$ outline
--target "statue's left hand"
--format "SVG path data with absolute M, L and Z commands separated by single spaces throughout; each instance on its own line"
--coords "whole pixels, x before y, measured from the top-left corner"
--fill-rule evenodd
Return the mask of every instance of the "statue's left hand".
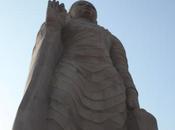
M 138 95 L 134 93 L 131 93 L 127 95 L 127 99 L 126 102 L 127 100 L 127 105 L 129 110 L 139 109 L 140 107 L 139 106 Z

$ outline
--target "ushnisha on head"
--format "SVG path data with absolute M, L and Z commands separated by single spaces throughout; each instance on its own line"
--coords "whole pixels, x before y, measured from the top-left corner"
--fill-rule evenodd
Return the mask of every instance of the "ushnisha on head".
M 70 17 L 73 18 L 82 18 L 87 20 L 91 22 L 97 23 L 97 13 L 96 9 L 93 4 L 87 1 L 83 0 L 80 0 L 76 2 L 71 6 L 69 13 Z

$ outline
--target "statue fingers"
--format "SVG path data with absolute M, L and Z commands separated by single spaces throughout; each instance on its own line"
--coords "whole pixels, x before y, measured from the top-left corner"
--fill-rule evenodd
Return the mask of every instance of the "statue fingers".
M 65 8 L 65 7 L 64 3 L 61 3 L 60 6 L 61 8 Z
M 59 6 L 61 12 L 67 12 L 65 8 L 64 2 L 63 4 L 62 2 Z
M 48 8 L 51 8 L 52 6 L 52 1 L 50 0 L 48 2 Z
M 48 7 L 52 8 L 56 7 L 56 0 L 51 1 L 53 0 L 49 0 L 48 3 Z
M 56 7 L 59 8 L 59 1 L 56 1 Z
M 55 0 L 52 1 L 53 4 L 52 5 L 54 9 L 57 5 L 57 1 Z

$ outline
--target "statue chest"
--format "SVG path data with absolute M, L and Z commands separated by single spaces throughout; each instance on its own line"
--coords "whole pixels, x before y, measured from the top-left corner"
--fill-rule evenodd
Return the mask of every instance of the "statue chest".
M 75 49 L 82 50 L 87 53 L 89 52 L 89 50 L 95 51 L 95 53 L 100 53 L 100 52 L 104 54 L 105 53 L 107 54 L 109 51 L 111 46 L 109 32 L 102 27 L 96 24 L 83 21 L 84 20 L 73 20 L 67 24 L 63 31 L 63 43 L 66 49 L 71 49 L 71 50 Z

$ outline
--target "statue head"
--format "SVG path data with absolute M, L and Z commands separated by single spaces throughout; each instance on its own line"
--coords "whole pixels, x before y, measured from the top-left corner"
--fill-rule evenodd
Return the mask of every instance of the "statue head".
M 96 23 L 97 19 L 97 12 L 93 4 L 87 1 L 83 0 L 80 0 L 76 2 L 71 6 L 69 13 L 71 18 L 82 18 L 88 20 L 88 21 Z

